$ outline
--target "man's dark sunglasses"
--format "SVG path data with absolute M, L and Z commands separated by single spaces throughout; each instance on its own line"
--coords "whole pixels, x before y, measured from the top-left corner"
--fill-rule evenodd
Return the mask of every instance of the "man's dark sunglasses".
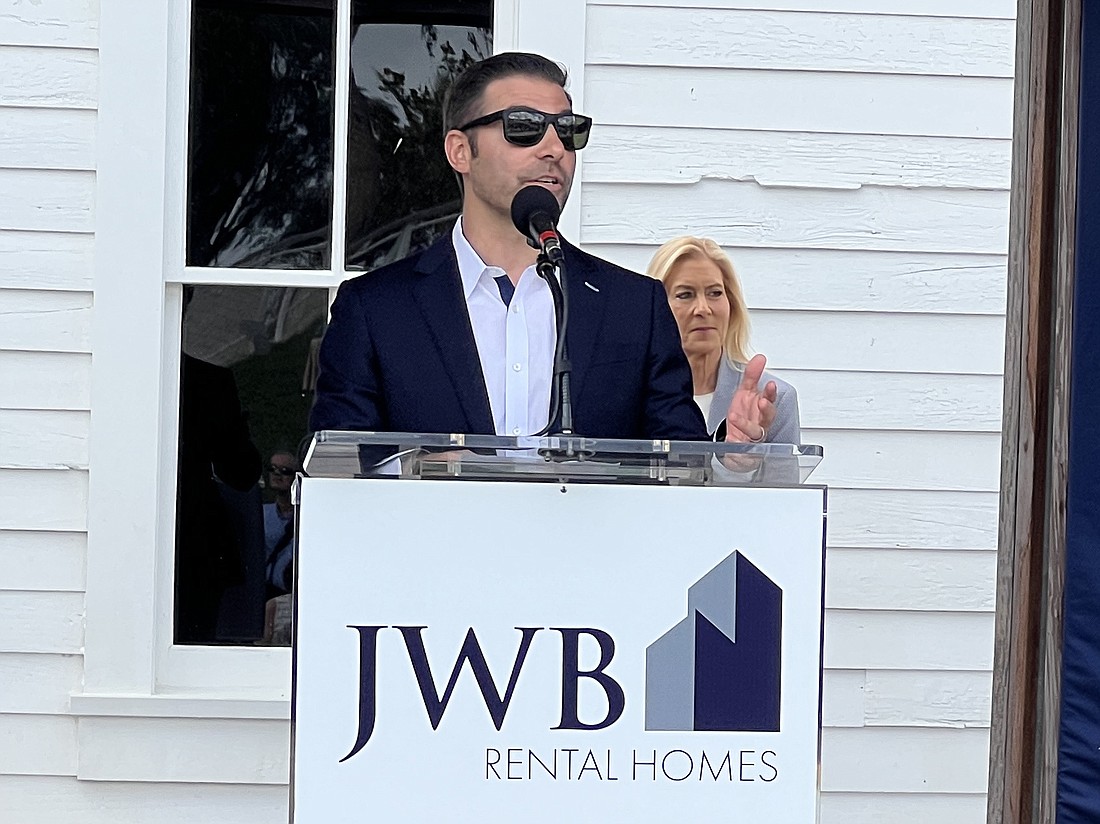
M 570 112 L 550 114 L 524 107 L 510 107 L 472 120 L 458 128 L 459 131 L 465 131 L 472 128 L 490 124 L 498 120 L 502 121 L 504 138 L 516 146 L 528 147 L 536 145 L 542 140 L 549 125 L 553 124 L 559 138 L 567 150 L 574 151 L 584 148 L 588 141 L 593 122 L 591 118 Z

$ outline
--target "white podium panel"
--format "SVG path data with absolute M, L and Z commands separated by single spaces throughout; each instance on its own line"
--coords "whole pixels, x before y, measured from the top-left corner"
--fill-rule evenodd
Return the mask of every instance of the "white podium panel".
M 302 480 L 297 578 L 292 817 L 298 824 L 431 821 L 524 822 L 713 820 L 813 822 L 817 805 L 822 617 L 824 489 L 811 487 L 777 489 L 313 478 Z

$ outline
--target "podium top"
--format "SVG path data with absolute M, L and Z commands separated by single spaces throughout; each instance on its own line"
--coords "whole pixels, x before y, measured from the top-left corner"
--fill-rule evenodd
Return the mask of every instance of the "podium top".
M 562 435 L 540 437 L 483 435 L 323 431 L 315 433 L 303 463 L 308 476 L 333 478 L 390 477 L 409 479 L 450 479 L 690 485 L 695 486 L 782 486 L 803 484 L 824 455 L 820 445 L 718 443 L 695 441 L 597 439 Z

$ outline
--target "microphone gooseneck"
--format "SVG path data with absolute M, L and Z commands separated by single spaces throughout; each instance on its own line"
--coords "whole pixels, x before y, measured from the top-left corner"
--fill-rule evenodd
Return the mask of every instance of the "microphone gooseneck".
M 564 257 L 556 226 L 560 213 L 560 206 L 553 194 L 541 186 L 533 185 L 520 189 L 511 203 L 511 218 L 517 230 L 527 238 L 529 244 L 540 252 L 535 271 L 548 283 L 554 301 L 557 326 L 548 426 L 534 435 L 546 435 L 557 425 L 557 434 L 573 435 L 572 404 L 570 385 L 571 367 L 567 353 L 566 334 L 568 323 L 568 296 Z

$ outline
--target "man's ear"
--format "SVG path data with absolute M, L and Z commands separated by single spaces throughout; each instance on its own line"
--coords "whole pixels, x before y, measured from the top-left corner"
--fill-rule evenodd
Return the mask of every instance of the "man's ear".
M 444 149 L 448 162 L 454 171 L 459 174 L 467 174 L 470 170 L 470 162 L 473 154 L 469 139 L 467 135 L 457 130 L 451 130 L 445 134 Z

